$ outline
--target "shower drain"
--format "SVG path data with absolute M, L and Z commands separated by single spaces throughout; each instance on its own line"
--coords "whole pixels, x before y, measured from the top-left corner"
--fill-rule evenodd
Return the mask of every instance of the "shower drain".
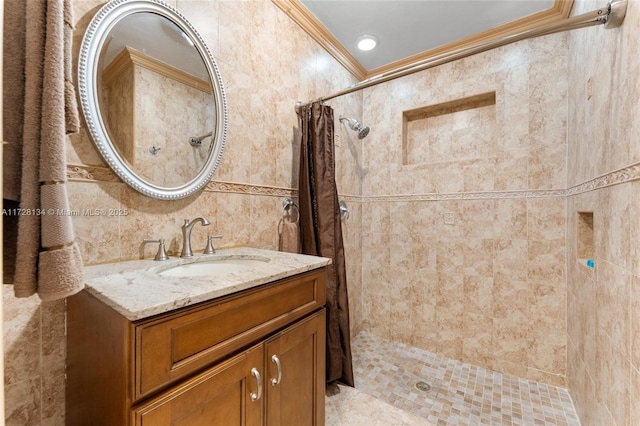
M 419 390 L 425 392 L 429 392 L 431 389 L 431 385 L 423 381 L 417 381 L 419 382 L 415 383 L 415 387 Z

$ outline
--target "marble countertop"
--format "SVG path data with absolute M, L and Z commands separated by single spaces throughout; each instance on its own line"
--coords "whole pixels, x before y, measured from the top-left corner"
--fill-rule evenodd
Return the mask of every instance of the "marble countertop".
M 214 255 L 195 255 L 191 258 L 183 259 L 176 257 L 166 261 L 138 260 L 90 266 L 84 269 L 85 281 L 87 291 L 131 321 L 135 321 L 183 307 L 210 300 L 328 265 L 332 261 L 327 258 L 252 248 L 219 249 Z M 259 259 L 266 262 L 262 265 L 243 271 L 211 276 L 189 277 L 160 276 L 158 272 L 183 264 L 207 260 L 222 260 L 235 258 Z

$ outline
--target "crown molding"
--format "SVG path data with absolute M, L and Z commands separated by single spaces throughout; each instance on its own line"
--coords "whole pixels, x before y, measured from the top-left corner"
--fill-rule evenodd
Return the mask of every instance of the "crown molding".
M 359 80 L 364 80 L 367 76 L 367 70 L 357 60 L 327 29 L 299 0 L 271 0 L 276 5 L 305 31 L 346 69 Z
M 271 0 L 276 5 L 305 31 L 355 77 L 360 81 L 380 74 L 387 73 L 418 64 L 438 55 L 445 54 L 463 48 L 486 42 L 493 41 L 552 23 L 569 17 L 573 4 L 573 0 L 556 0 L 552 8 L 491 29 L 438 47 L 374 69 L 366 70 L 312 13 L 298 0 Z
M 103 73 L 103 83 L 107 84 L 125 70 L 134 65 L 139 66 L 203 92 L 211 94 L 212 90 L 210 82 L 196 77 L 186 72 L 172 66 L 166 63 L 127 46 L 121 51 L 105 69 Z

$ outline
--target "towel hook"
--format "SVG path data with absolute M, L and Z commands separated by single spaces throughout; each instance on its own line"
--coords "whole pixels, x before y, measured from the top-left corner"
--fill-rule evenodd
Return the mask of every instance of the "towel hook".
M 287 197 L 282 201 L 283 209 L 283 217 L 285 216 L 287 211 L 289 211 L 293 206 L 297 212 L 297 216 L 295 221 L 293 222 L 299 222 L 300 218 L 300 212 L 299 208 L 291 199 Z

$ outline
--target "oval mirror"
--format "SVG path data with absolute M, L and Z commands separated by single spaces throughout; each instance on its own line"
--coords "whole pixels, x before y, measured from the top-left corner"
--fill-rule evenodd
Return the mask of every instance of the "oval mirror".
M 126 183 L 143 194 L 160 199 L 176 199 L 191 195 L 206 185 L 219 165 L 225 146 L 227 126 L 227 108 L 222 80 L 213 56 L 204 41 L 187 19 L 173 7 L 159 0 L 112 0 L 96 13 L 85 33 L 80 50 L 78 69 L 78 86 L 81 105 L 89 133 L 100 154 L 116 174 Z

